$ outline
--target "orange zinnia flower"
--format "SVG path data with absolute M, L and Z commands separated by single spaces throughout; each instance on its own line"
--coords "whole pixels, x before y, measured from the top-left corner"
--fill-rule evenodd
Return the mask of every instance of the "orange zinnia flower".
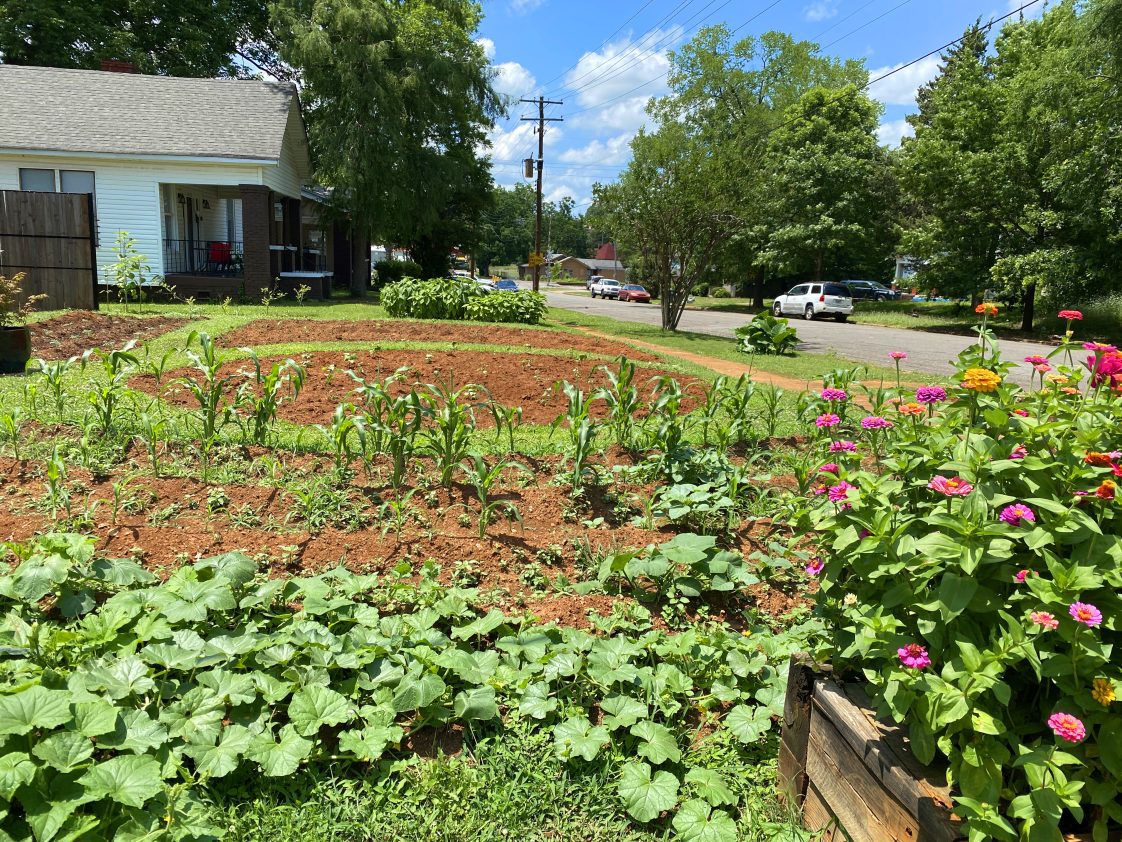
M 1115 498 L 1117 484 L 1113 481 L 1108 479 L 1103 481 L 1096 491 L 1095 493 L 1097 497 L 1107 500 L 1111 500 Z
M 967 389 L 980 392 L 989 393 L 994 392 L 1001 383 L 1001 378 L 995 373 L 986 369 L 978 368 L 971 368 L 965 372 L 963 380 L 963 386 Z
M 1101 452 L 1090 451 L 1085 454 L 1085 463 L 1092 466 L 1099 467 L 1112 467 L 1112 460 L 1110 454 Z
M 902 403 L 897 407 L 897 411 L 901 414 L 908 416 L 915 416 L 922 415 L 925 411 L 923 407 L 918 403 L 914 402 Z
M 989 302 L 985 302 L 975 306 L 975 313 L 985 316 L 994 316 L 998 314 L 999 310 L 996 304 Z

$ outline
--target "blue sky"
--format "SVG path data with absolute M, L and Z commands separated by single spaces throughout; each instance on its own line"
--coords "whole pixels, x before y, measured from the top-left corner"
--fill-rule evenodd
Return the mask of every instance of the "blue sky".
M 912 60 L 960 36 L 966 25 L 980 17 L 984 22 L 1021 6 L 1024 0 L 597 0 L 486 0 L 479 38 L 497 71 L 497 89 L 513 97 L 545 95 L 566 104 L 548 109 L 547 116 L 564 116 L 564 122 L 551 124 L 546 130 L 546 196 L 552 200 L 568 194 L 584 207 L 594 182 L 610 182 L 629 159 L 629 140 L 645 122 L 645 101 L 665 92 L 667 53 L 687 41 L 701 27 L 723 22 L 743 35 L 780 29 L 821 44 L 823 52 L 849 58 L 864 58 L 873 77 Z M 874 86 L 870 93 L 886 106 L 879 134 L 883 143 L 896 146 L 905 127 L 904 116 L 913 109 L 915 89 L 935 74 L 939 58 L 931 57 Z M 507 119 L 499 122 L 491 137 L 495 181 L 507 187 L 522 180 L 520 160 L 537 151 L 531 125 L 517 118 L 537 112 L 533 107 L 514 104 Z M 1030 9 L 1037 15 L 1043 2 Z

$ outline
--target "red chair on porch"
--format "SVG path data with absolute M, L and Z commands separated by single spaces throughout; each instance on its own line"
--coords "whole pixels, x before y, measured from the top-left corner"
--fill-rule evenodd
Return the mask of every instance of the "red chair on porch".
M 208 249 L 208 268 L 212 271 L 216 270 L 223 271 L 230 271 L 233 265 L 231 244 L 227 242 L 210 242 Z

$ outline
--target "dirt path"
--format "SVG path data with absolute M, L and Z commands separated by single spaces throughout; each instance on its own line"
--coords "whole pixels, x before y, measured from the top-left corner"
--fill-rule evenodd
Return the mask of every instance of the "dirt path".
M 736 378 L 743 374 L 749 374 L 753 382 L 769 384 L 783 389 L 801 392 L 811 387 L 812 381 L 802 381 L 762 371 L 758 369 L 753 370 L 746 364 L 673 349 L 660 345 L 629 338 L 623 339 L 578 326 L 574 326 L 577 330 L 592 336 L 618 342 L 623 341 L 640 349 L 661 354 L 702 366 L 724 375 Z

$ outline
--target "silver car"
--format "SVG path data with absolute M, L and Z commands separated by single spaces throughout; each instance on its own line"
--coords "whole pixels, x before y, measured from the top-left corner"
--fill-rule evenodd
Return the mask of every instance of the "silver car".
M 838 322 L 845 322 L 853 312 L 853 301 L 849 288 L 842 283 L 806 283 L 795 286 L 785 294 L 775 297 L 771 310 L 775 316 L 801 316 L 808 321 L 820 316 L 833 316 Z

